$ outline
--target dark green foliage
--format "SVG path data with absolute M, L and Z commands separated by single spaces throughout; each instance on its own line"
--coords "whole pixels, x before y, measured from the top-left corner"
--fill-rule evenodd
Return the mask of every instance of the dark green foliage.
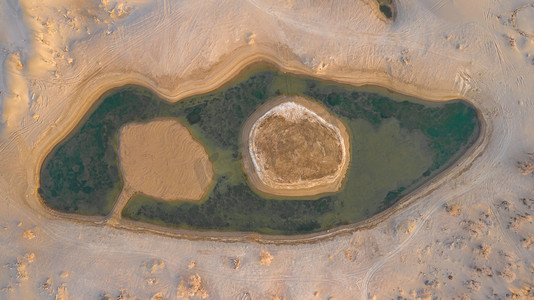
M 321 225 L 316 220 L 323 214 L 334 211 L 335 196 L 326 197 L 315 200 L 283 200 L 265 199 L 256 194 L 246 184 L 232 185 L 222 178 L 217 184 L 207 200 L 200 204 L 184 203 L 179 205 L 161 201 L 147 201 L 139 197 L 134 197 L 125 209 L 123 215 L 136 220 L 157 220 L 164 223 L 185 227 L 205 229 L 215 229 L 262 232 L 267 233 L 297 233 L 306 232 L 305 228 L 321 229 Z
M 382 13 L 383 13 L 386 18 L 391 19 L 393 16 L 392 10 L 390 6 L 386 5 L 380 5 L 379 8 Z
M 387 18 L 390 19 L 392 19 L 394 14 L 393 12 L 395 8 L 395 3 L 391 0 L 377 0 L 379 7 L 380 12 Z
M 156 114 L 142 108 L 153 104 L 152 98 L 130 93 L 126 90 L 111 96 L 96 109 L 78 130 L 76 134 L 72 135 L 64 142 L 54 149 L 41 170 L 40 185 L 39 191 L 50 207 L 63 211 L 102 215 L 107 214 L 111 209 L 113 202 L 120 191 L 122 183 L 119 172 L 117 152 L 114 146 L 119 127 L 123 124 L 132 121 L 153 118 Z
M 438 106 L 430 106 L 407 101 L 394 101 L 381 94 L 359 91 L 352 87 L 344 87 L 307 78 L 304 90 L 297 92 L 281 85 L 273 88 L 274 80 L 283 76 L 290 78 L 289 74 L 282 75 L 273 71 L 255 72 L 240 82 L 211 93 L 182 100 L 173 104 L 161 100 L 145 89 L 132 86 L 123 87 L 107 94 L 77 129 L 51 152 L 41 168 L 39 193 L 48 205 L 56 210 L 86 214 L 104 215 L 109 212 L 122 187 L 117 154 L 119 128 L 129 122 L 144 122 L 160 117 L 177 118 L 190 128 L 195 138 L 204 143 L 211 160 L 215 162 L 216 182 L 206 200 L 200 203 L 180 202 L 169 203 L 139 195 L 132 199 L 122 213 L 126 218 L 188 228 L 249 231 L 268 233 L 291 234 L 321 231 L 337 226 L 359 221 L 378 212 L 375 208 L 363 207 L 357 211 L 347 211 L 347 207 L 353 207 L 357 201 L 370 201 L 378 203 L 377 207 L 384 209 L 392 205 L 407 192 L 420 185 L 449 164 L 472 144 L 478 135 L 479 126 L 475 109 L 461 102 L 453 102 Z M 317 100 L 335 114 L 348 121 L 365 120 L 377 128 L 387 119 L 397 119 L 403 131 L 420 133 L 424 135 L 434 159 L 431 167 L 418 178 L 410 178 L 411 185 L 397 186 L 379 199 L 358 199 L 357 195 L 343 198 L 338 193 L 315 199 L 270 199 L 258 194 L 249 187 L 240 164 L 241 155 L 240 133 L 242 124 L 258 107 L 276 95 L 296 93 Z M 216 159 L 232 160 L 230 171 L 218 169 Z
M 201 119 L 200 114 L 204 105 L 200 105 L 191 109 L 187 109 L 186 111 L 187 115 L 187 121 L 192 125 L 198 123 Z
M 389 191 L 384 200 L 386 204 L 388 204 L 392 201 L 398 198 L 401 193 L 407 188 L 403 187 L 401 187 L 396 190 L 397 191 Z
M 445 165 L 456 155 L 460 155 L 478 136 L 479 125 L 476 110 L 462 102 L 454 102 L 432 107 L 407 101 L 393 101 L 379 94 L 365 92 L 347 91 L 340 87 L 332 85 L 318 85 L 310 79 L 307 83 L 306 95 L 320 101 L 332 111 L 338 115 L 351 119 L 363 118 L 375 125 L 379 125 L 381 121 L 390 118 L 399 119 L 401 127 L 410 130 L 420 130 L 430 141 L 429 145 L 435 153 L 434 162 L 429 172 L 434 171 Z M 333 97 L 342 101 L 337 100 L 332 104 Z

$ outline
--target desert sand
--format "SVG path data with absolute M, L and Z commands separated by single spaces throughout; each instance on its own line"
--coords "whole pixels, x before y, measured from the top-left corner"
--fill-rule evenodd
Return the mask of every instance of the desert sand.
M 295 97 L 282 96 L 269 101 L 252 114 L 242 127 L 243 165 L 248 178 L 252 185 L 262 192 L 269 194 L 283 196 L 306 196 L 338 191 L 341 187 L 350 161 L 350 138 L 344 124 L 319 104 L 299 96 Z
M 159 119 L 144 124 L 134 123 L 127 124 L 120 129 L 119 138 L 119 159 L 124 185 L 137 192 L 166 201 L 184 200 L 189 201 L 198 201 L 205 195 L 213 179 L 213 167 L 203 146 L 193 138 L 187 128 L 177 120 L 167 119 Z
M 215 299 L 398 299 L 452 299 L 509 298 L 526 299 L 534 297 L 534 223 L 533 159 L 534 143 L 534 46 L 528 0 L 492 1 L 455 1 L 397 0 L 395 22 L 385 22 L 367 1 L 293 1 L 269 0 L 203 1 L 92 1 L 22 0 L 0 2 L 1 113 L 0 168 L 0 299 L 84 299 L 91 298 L 172 299 L 209 297 Z M 436 101 L 462 97 L 477 107 L 484 125 L 479 142 L 461 160 L 393 208 L 363 223 L 342 227 L 319 235 L 299 237 L 273 237 L 250 234 L 169 230 L 123 220 L 115 222 L 56 213 L 43 206 L 37 192 L 39 168 L 50 149 L 69 133 L 105 90 L 127 83 L 143 84 L 171 102 L 218 87 L 250 63 L 260 60 L 269 61 L 285 71 L 353 84 L 375 84 L 410 95 Z

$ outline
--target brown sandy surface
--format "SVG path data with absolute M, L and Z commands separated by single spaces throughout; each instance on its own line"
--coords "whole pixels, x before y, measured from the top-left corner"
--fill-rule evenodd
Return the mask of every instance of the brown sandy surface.
M 0 2 L 0 101 L 2 116 L 0 146 L 0 299 L 158 299 L 200 298 L 206 296 L 216 299 L 436 299 L 528 299 L 533 297 L 534 259 L 534 176 L 524 167 L 534 163 L 529 153 L 534 152 L 534 41 L 532 36 L 531 0 L 495 1 L 486 0 L 458 1 L 398 0 L 396 22 L 384 23 L 365 1 L 287 1 L 283 0 L 187 1 L 146 0 L 96 1 L 21 0 Z M 480 147 L 413 194 L 408 202 L 389 214 L 376 218 L 375 226 L 335 230 L 309 239 L 310 243 L 292 242 L 297 237 L 287 237 L 283 245 L 273 245 L 257 235 L 201 232 L 169 231 L 123 221 L 104 223 L 101 218 L 75 217 L 52 212 L 41 204 L 37 191 L 39 169 L 45 156 L 79 121 L 106 89 L 128 83 L 144 84 L 171 101 L 211 90 L 223 83 L 248 64 L 259 59 L 271 61 L 284 70 L 352 84 L 378 84 L 396 91 L 437 101 L 460 97 L 468 99 L 479 111 L 485 125 Z M 273 258 L 268 265 L 260 257 L 264 250 Z M 228 263 L 228 258 L 241 262 L 237 269 Z
M 193 138 L 187 128 L 178 121 L 169 119 L 151 121 L 147 123 L 131 123 L 121 127 L 119 135 L 119 159 L 125 186 L 149 196 L 168 201 L 180 200 L 198 201 L 205 195 L 213 179 L 213 167 L 203 146 Z
M 261 107 L 249 117 L 242 129 L 242 135 L 245 171 L 251 183 L 262 192 L 283 196 L 304 196 L 336 191 L 340 189 L 350 161 L 350 145 L 348 132 L 343 123 L 332 115 L 318 103 L 301 97 L 289 97 L 283 96 L 272 100 Z

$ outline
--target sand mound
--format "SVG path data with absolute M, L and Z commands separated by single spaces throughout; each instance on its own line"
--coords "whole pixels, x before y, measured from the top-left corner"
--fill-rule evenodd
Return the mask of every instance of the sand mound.
M 213 168 L 206 152 L 201 144 L 194 140 L 188 130 L 176 120 L 167 119 L 152 121 L 148 123 L 130 123 L 121 128 L 119 138 L 120 163 L 125 184 L 135 190 L 147 195 L 168 201 L 177 200 L 200 200 L 206 192 L 213 179 Z
M 260 191 L 272 194 L 287 196 L 302 196 L 337 191 L 341 186 L 349 161 L 349 150 L 348 135 L 344 125 L 319 104 L 300 97 L 282 97 L 271 101 L 254 113 L 247 121 L 243 129 L 244 159 L 245 170 L 250 180 Z
M 512 15 L 511 23 L 514 27 L 521 35 L 530 37 L 534 39 L 534 23 L 530 20 L 534 20 L 534 4 L 528 5 L 528 4 L 520 7 L 515 10 Z

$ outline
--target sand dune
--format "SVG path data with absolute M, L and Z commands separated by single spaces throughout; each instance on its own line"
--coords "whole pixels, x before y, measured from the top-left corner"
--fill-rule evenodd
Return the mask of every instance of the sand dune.
M 456 1 L 398 0 L 396 21 L 390 24 L 379 18 L 375 7 L 363 1 L 276 1 L 266 0 L 206 1 L 95 1 L 19 0 L 0 3 L 1 112 L 0 171 L 0 299 L 164 298 L 173 300 L 181 297 L 321 299 L 460 298 L 533 298 L 533 206 L 532 175 L 520 168 L 533 160 L 528 154 L 534 151 L 534 41 L 532 35 L 531 2 L 525 0 L 460 2 Z M 50 211 L 39 200 L 37 190 L 40 165 L 51 148 L 69 133 L 105 90 L 127 83 L 140 83 L 172 102 L 217 88 L 253 61 L 266 60 L 285 70 L 352 84 L 376 83 L 390 89 L 436 101 L 464 97 L 476 106 L 485 124 L 480 142 L 462 160 L 394 208 L 362 224 L 348 226 L 316 236 L 296 237 L 270 237 L 232 233 L 192 232 L 184 230 L 170 230 L 121 220 L 107 223 L 99 218 L 69 216 Z M 165 263 L 153 273 L 146 271 L 145 262 L 157 259 Z M 228 258 L 241 262 L 238 269 L 228 263 Z M 269 252 L 269 263 L 260 258 Z

